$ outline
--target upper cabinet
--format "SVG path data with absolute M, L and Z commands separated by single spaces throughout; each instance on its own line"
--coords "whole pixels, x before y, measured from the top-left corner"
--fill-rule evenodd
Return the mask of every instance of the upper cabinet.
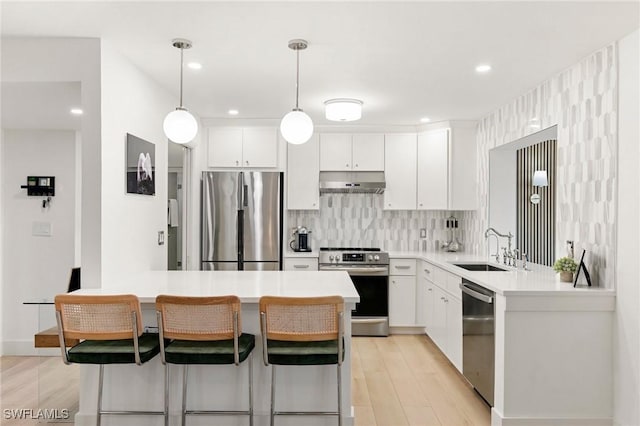
M 308 142 L 300 145 L 287 144 L 287 208 L 293 210 L 319 210 L 319 139 L 317 134 L 314 134 Z
M 472 210 L 477 208 L 476 180 L 476 159 L 475 126 L 463 126 L 451 125 L 453 127 L 422 132 L 418 134 L 417 151 L 417 209 L 422 210 Z
M 419 133 L 417 143 L 417 175 L 418 179 L 417 190 L 417 208 L 420 210 L 445 210 L 448 208 L 449 172 L 449 129 L 442 129 L 434 131 Z
M 320 170 L 325 171 L 383 171 L 385 168 L 385 138 L 383 134 L 340 134 L 329 133 L 320 135 Z
M 247 167 L 268 168 L 277 167 L 277 158 L 278 147 L 277 128 L 271 127 L 218 127 L 209 129 L 208 150 L 208 167 L 225 168 Z
M 384 194 L 384 208 L 387 210 L 412 210 L 416 209 L 416 193 L 417 171 L 416 153 L 417 151 L 417 138 L 415 133 L 410 133 L 406 134 L 386 134 L 385 139 L 385 174 L 386 188 Z

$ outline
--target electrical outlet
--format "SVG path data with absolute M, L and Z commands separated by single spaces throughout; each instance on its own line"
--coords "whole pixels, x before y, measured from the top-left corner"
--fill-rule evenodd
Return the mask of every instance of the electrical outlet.
M 164 245 L 164 231 L 158 231 L 158 245 Z
M 425 238 L 427 237 L 427 233 L 425 228 L 421 228 L 420 231 L 420 238 Z

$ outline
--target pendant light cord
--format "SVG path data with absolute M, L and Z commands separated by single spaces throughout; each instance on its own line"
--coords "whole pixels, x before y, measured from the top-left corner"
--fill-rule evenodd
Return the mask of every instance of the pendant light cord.
M 296 64 L 297 62 L 296 71 L 296 103 L 295 110 L 299 110 L 298 102 L 299 94 L 299 48 L 297 48 L 296 51 Z
M 181 60 L 180 61 L 180 93 L 179 106 L 182 110 L 183 106 L 183 56 L 184 48 L 180 47 Z

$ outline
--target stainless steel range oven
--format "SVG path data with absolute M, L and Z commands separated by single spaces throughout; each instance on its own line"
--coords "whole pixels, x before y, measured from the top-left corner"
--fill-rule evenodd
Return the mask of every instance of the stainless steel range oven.
M 389 308 L 389 253 L 381 252 L 379 248 L 333 248 L 321 247 L 319 254 L 319 271 L 344 271 L 348 272 L 360 297 L 360 302 L 356 304 L 356 308 L 352 313 L 352 336 L 388 336 L 389 330 L 388 312 Z

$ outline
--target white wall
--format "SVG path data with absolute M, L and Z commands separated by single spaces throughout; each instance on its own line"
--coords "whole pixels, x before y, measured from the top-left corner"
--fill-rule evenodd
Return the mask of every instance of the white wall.
M 167 141 L 162 129 L 162 123 L 166 114 L 175 108 L 177 99 L 151 80 L 105 41 L 102 46 L 101 58 L 102 68 L 102 156 L 102 282 L 105 287 L 116 280 L 120 274 L 144 270 L 166 270 L 167 258 L 166 245 L 157 245 L 158 231 L 166 231 L 167 217 Z M 155 144 L 155 196 L 125 194 L 125 176 L 126 136 L 127 132 Z
M 1 73 L 2 81 L 15 82 L 80 82 L 82 107 L 84 111 L 81 127 L 82 149 L 82 218 L 81 249 L 82 283 L 83 287 L 100 287 L 101 255 L 100 251 L 101 213 L 101 144 L 100 123 L 101 119 L 100 104 L 100 40 L 93 38 L 6 38 L 2 40 L 1 63 Z
M 618 190 L 618 201 L 617 220 L 618 224 L 616 274 L 617 303 L 614 342 L 614 421 L 615 425 L 640 425 L 640 254 L 639 246 L 640 238 L 640 229 L 638 217 L 640 217 L 640 174 L 638 166 L 640 162 L 640 151 L 639 147 L 640 133 L 638 117 L 640 117 L 640 66 L 640 30 L 619 41 L 619 104 L 618 129 L 619 133 Z
M 5 354 L 23 354 L 34 353 L 33 336 L 39 329 L 55 326 L 51 306 L 47 307 L 51 312 L 39 311 L 38 306 L 22 304 L 30 301 L 51 300 L 55 295 L 66 291 L 71 269 L 74 265 L 75 244 L 76 162 L 75 153 L 76 135 L 74 131 L 49 130 L 15 130 L 5 129 L 2 144 L 2 198 L 4 246 L 2 279 L 4 304 L 2 308 L 3 337 Z M 49 208 L 42 208 L 42 197 L 27 196 L 27 191 L 19 187 L 26 184 L 26 178 L 30 175 L 55 176 L 56 191 Z M 33 222 L 51 223 L 52 235 L 48 237 L 31 235 Z

